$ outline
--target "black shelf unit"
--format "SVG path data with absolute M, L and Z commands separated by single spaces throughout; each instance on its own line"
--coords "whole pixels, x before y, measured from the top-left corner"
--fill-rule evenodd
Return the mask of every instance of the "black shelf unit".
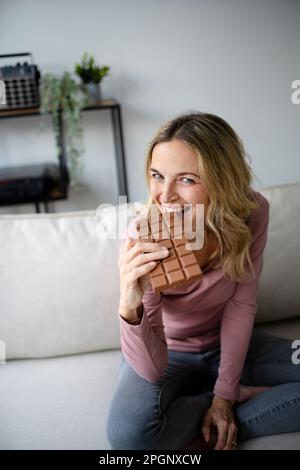
M 59 164 L 48 163 L 33 165 L 25 165 L 13 167 L 0 168 L 0 206 L 12 205 L 28 203 L 34 203 L 36 212 L 40 212 L 40 203 L 44 204 L 45 212 L 49 212 L 48 202 L 63 199 L 67 199 L 68 195 L 69 177 L 67 166 L 67 159 L 64 141 L 64 136 L 63 121 L 60 114 L 59 123 L 59 134 L 57 143 L 60 148 Z M 85 107 L 82 111 L 110 110 L 114 141 L 119 195 L 123 195 L 128 196 L 125 161 L 124 142 L 122 128 L 121 107 L 119 103 L 112 99 L 107 99 Z M 8 119 L 41 115 L 39 108 L 26 108 L 22 109 L 0 109 L 0 119 Z

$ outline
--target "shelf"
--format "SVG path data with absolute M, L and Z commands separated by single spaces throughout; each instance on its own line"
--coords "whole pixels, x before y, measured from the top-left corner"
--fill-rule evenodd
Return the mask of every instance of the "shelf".
M 121 108 L 119 103 L 113 99 L 107 99 L 105 100 L 101 100 L 92 105 L 85 106 L 82 111 L 99 111 L 109 109 L 111 114 L 115 152 L 119 195 L 124 195 L 128 197 L 125 163 L 125 156 L 123 138 L 121 114 Z M 6 109 L 0 108 L 0 119 L 4 119 L 33 116 L 41 116 L 42 114 L 39 107 L 32 107 L 30 108 Z M 67 158 L 64 140 L 64 125 L 61 112 L 59 115 L 59 128 L 58 145 L 61 149 L 59 160 L 59 167 L 61 171 L 67 168 Z M 64 189 L 61 194 L 54 194 L 55 190 L 48 198 L 44 198 L 48 200 L 55 200 L 67 197 L 67 193 Z M 10 200 L 9 204 L 23 203 L 19 200 L 13 203 L 13 196 Z M 40 197 L 36 197 L 36 203 L 44 199 Z M 6 201 L 0 202 L 0 205 L 6 205 Z M 4 170 L 7 172 L 10 170 L 6 169 Z M 19 170 L 11 170 L 15 172 Z
M 32 107 L 30 108 L 4 109 L 0 109 L 0 118 L 21 117 L 38 115 L 42 115 L 38 107 Z M 117 108 L 119 105 L 115 100 L 111 99 L 101 100 L 92 105 L 86 106 L 82 111 L 89 111 L 105 109 Z

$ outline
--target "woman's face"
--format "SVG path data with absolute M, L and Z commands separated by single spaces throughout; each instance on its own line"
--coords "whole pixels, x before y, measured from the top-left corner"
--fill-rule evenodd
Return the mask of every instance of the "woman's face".
M 150 183 L 150 194 L 152 198 L 161 205 L 162 209 L 166 209 L 166 207 L 173 207 L 175 210 L 178 205 L 182 207 L 186 204 L 204 204 L 204 212 L 205 216 L 209 202 L 209 198 L 201 179 L 198 168 L 198 161 L 196 153 L 190 146 L 179 140 L 174 140 L 156 144 L 152 153 L 152 159 L 149 173 Z

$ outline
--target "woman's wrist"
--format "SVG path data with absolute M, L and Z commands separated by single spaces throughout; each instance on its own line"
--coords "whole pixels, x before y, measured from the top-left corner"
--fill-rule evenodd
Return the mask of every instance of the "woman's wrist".
M 143 314 L 143 306 L 141 303 L 137 308 L 133 308 L 123 307 L 121 304 L 119 307 L 119 313 L 126 321 L 134 323 L 140 322 Z
M 220 404 L 224 404 L 228 405 L 232 407 L 235 403 L 235 401 L 233 400 L 226 399 L 215 395 L 213 399 L 213 403 L 215 404 L 220 403 Z

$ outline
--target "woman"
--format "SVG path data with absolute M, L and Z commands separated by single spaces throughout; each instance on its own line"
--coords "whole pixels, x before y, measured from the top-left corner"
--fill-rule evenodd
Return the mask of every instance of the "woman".
M 263 252 L 266 244 L 269 215 L 269 203 L 262 195 L 251 188 L 252 174 L 246 159 L 242 142 L 231 127 L 221 118 L 212 114 L 192 113 L 176 117 L 164 125 L 150 144 L 146 164 L 146 174 L 150 196 L 149 203 L 156 202 L 162 211 L 181 211 L 185 204 L 204 204 L 204 247 L 196 253 L 204 277 L 181 287 L 167 289 L 158 295 L 152 291 L 147 275 L 155 266 L 157 261 L 168 256 L 168 250 L 162 250 L 158 244 L 134 240 L 138 237 L 132 222 L 129 226 L 126 240 L 122 242 L 119 261 L 121 294 L 119 306 L 122 358 L 117 386 L 110 405 L 107 423 L 107 435 L 112 449 L 212 449 L 225 450 L 236 449 L 238 440 L 266 435 L 300 430 L 300 368 L 291 362 L 291 341 L 261 333 L 253 332 L 259 278 L 263 264 Z

